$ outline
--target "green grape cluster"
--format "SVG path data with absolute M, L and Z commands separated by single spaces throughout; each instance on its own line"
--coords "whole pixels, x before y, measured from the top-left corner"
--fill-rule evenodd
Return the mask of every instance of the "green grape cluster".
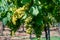
M 26 33 L 31 34 L 33 30 L 33 29 L 31 24 L 27 24 L 26 29 Z
M 24 5 L 24 6 L 17 9 L 14 13 L 12 17 L 12 22 L 15 26 L 16 24 L 17 19 L 21 19 L 25 14 L 24 14 L 27 9 L 28 11 L 28 5 L 30 4 L 28 4 Z
M 25 21 L 24 25 L 26 28 L 26 33 L 31 34 L 33 29 L 32 28 L 31 22 L 32 20 L 32 16 L 27 17 L 24 21 Z
M 16 16 L 13 15 L 12 19 L 12 23 L 15 24 L 16 24 L 16 20 L 17 20 Z
M 24 25 L 27 29 L 28 28 L 30 23 L 32 20 L 32 16 L 27 17 L 24 21 L 25 22 Z
M 25 23 L 30 23 L 32 21 L 32 17 L 30 16 L 25 19 Z
M 27 29 L 26 28 L 26 33 L 31 34 L 33 29 L 30 27 Z

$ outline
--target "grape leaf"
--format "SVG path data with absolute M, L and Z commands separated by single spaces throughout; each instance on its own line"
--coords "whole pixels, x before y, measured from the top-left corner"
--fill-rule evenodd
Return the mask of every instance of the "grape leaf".
M 32 15 L 37 16 L 39 14 L 39 10 L 38 10 L 37 6 L 32 6 L 31 10 L 30 8 L 30 13 L 32 13 Z

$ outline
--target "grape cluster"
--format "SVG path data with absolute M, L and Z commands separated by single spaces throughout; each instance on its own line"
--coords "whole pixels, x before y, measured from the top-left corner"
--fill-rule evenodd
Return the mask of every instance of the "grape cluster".
M 30 23 L 32 21 L 32 17 L 30 16 L 25 19 L 25 23 Z
M 15 26 L 16 24 L 17 19 L 21 19 L 25 14 L 24 14 L 27 9 L 28 11 L 28 8 L 29 4 L 28 4 L 24 5 L 24 6 L 17 9 L 14 13 L 12 17 L 12 22 Z
M 31 16 L 27 17 L 24 21 L 25 22 L 24 25 L 26 27 L 29 25 L 32 20 L 32 17 Z
M 16 24 L 17 18 L 18 17 L 13 15 L 12 19 L 12 23 L 15 24 Z
M 26 30 L 26 33 L 31 34 L 33 29 L 30 27 Z
M 31 34 L 33 29 L 32 28 L 31 22 L 32 20 L 32 16 L 30 16 L 26 18 L 25 21 L 24 25 L 26 28 L 26 33 Z

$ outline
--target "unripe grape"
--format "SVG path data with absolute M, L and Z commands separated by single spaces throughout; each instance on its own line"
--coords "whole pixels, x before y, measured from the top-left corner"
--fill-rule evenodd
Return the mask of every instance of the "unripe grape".
M 27 10 L 28 10 L 28 5 L 30 4 L 27 4 L 22 7 L 18 8 L 15 12 L 15 13 L 19 13 L 23 11 L 23 12 Z
M 24 15 L 25 14 L 20 14 L 22 15 L 18 15 L 18 19 L 22 18 Z
M 28 28 L 26 31 L 26 33 L 31 34 L 32 32 L 32 28 Z
M 13 16 L 12 18 L 12 22 L 15 26 L 16 23 L 16 19 L 17 21 L 16 17 Z
M 25 27 L 29 25 L 27 24 L 26 22 L 24 25 Z
M 29 17 L 25 19 L 25 21 L 26 23 L 30 23 L 32 21 L 32 17 L 30 15 Z

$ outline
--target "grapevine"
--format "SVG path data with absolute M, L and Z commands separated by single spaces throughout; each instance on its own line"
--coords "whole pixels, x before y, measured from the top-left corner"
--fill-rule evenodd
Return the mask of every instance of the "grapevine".
M 48 25 L 54 23 L 52 22 L 56 23 L 54 22 L 60 22 L 60 0 L 0 0 L 0 19 L 3 23 L 3 24 L 8 26 L 12 31 L 12 32 L 14 35 L 13 31 L 16 32 L 19 28 L 22 23 L 23 23 L 26 29 L 26 33 L 27 33 L 31 34 L 32 32 L 33 30 L 35 34 L 38 39 L 39 40 L 41 39 L 39 39 L 41 36 L 42 32 L 44 29 L 44 28 L 48 22 Z M 52 7 L 52 5 L 53 5 L 53 6 Z

